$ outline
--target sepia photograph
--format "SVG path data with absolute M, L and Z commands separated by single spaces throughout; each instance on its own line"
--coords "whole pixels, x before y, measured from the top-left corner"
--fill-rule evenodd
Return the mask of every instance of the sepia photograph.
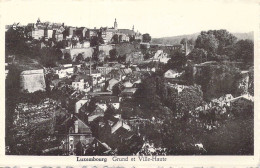
M 5 84 L 5 112 L 3 117 L 5 121 L 4 150 L 5 155 L 34 156 L 222 156 L 230 155 L 237 156 L 251 156 L 255 155 L 254 120 L 254 56 L 255 36 L 255 24 L 255 12 L 258 5 L 253 1 L 232 1 L 226 0 L 207 1 L 203 0 L 193 1 L 189 0 L 183 1 L 112 0 L 106 1 L 54 1 L 4 1 L 1 24 L 4 24 Z

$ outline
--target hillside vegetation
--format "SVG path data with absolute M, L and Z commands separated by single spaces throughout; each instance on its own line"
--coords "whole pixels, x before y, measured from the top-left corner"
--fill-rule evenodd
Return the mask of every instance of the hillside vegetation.
M 195 41 L 200 33 L 195 33 L 193 34 L 185 35 L 173 36 L 169 37 L 153 38 L 151 43 L 156 44 L 172 44 L 172 45 L 176 44 L 180 44 L 181 40 L 184 38 L 189 39 L 193 39 Z M 237 37 L 238 40 L 243 40 L 247 39 L 254 40 L 254 34 L 253 32 L 250 32 L 246 33 L 231 33 L 236 37 Z

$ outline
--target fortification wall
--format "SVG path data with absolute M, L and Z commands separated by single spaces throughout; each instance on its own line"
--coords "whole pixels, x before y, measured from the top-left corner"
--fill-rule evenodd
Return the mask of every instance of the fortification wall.
M 90 47 L 88 48 L 79 48 L 63 49 L 61 50 L 64 56 L 65 52 L 66 53 L 70 54 L 71 58 L 71 60 L 73 60 L 74 61 L 76 57 L 80 54 L 82 54 L 82 55 L 84 59 L 88 57 L 92 57 L 92 55 L 94 51 L 94 49 Z
M 44 76 L 44 72 L 43 69 L 39 69 L 41 70 L 31 70 L 23 71 L 20 75 L 20 81 L 21 91 L 26 91 L 26 90 L 30 93 L 32 93 L 36 91 L 45 91 L 46 87 Z
M 113 46 L 111 45 L 100 45 L 99 47 L 99 51 L 102 51 L 100 50 L 104 51 L 105 55 L 109 55 L 109 51 L 113 49 Z

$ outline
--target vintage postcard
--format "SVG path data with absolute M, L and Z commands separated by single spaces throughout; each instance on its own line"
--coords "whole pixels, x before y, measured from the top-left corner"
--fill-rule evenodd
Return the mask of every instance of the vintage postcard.
M 160 167 L 167 168 L 181 166 L 185 167 L 230 166 L 256 167 L 260 165 L 259 148 L 259 75 L 259 25 L 260 17 L 258 1 L 234 0 L 216 0 L 212 1 L 200 0 L 164 0 L 160 1 L 136 0 L 95 0 L 16 1 L 0 1 L 1 35 L 1 64 L 3 71 L 1 77 L 1 147 L 0 166 L 7 167 L 108 167 Z

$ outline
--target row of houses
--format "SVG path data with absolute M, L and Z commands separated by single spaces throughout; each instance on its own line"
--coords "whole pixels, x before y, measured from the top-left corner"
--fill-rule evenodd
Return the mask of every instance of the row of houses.
M 99 29 L 95 29 L 97 28 L 92 29 L 85 27 L 81 27 L 65 26 L 64 23 L 58 23 L 42 22 L 38 17 L 38 20 L 34 23 L 30 23 L 25 26 L 22 26 L 25 28 L 24 32 L 26 37 L 30 37 L 37 40 L 44 39 L 48 40 L 49 39 L 55 39 L 56 41 L 69 40 L 75 40 L 82 41 L 86 40 L 89 41 L 94 37 L 98 37 L 103 39 L 104 43 L 109 43 L 115 40 L 112 38 L 117 35 L 117 39 L 121 42 L 128 41 L 131 39 L 139 40 L 142 40 L 142 34 L 137 31 L 134 30 L 134 25 L 132 29 L 119 29 L 118 26 L 116 19 L 115 18 L 114 26 L 110 28 L 106 27 L 102 27 Z M 19 25 L 19 23 L 15 23 L 12 25 L 7 25 L 6 27 L 6 31 L 10 28 L 16 29 Z
M 95 70 L 89 69 L 81 69 L 78 71 L 81 75 L 77 74 L 76 78 L 72 80 L 72 85 L 76 85 L 77 82 L 85 83 L 85 86 L 89 87 L 92 82 L 93 87 L 94 76 L 98 79 L 104 77 L 106 80 L 101 82 L 103 83 L 107 82 L 105 91 L 87 91 L 81 96 L 72 96 L 76 99 L 75 104 L 74 111 L 70 111 L 70 115 L 64 125 L 63 127 L 67 128 L 68 132 L 63 145 L 67 155 L 77 155 L 79 149 L 83 148 L 83 154 L 90 154 L 88 150 L 93 145 L 93 141 L 100 146 L 103 150 L 95 148 L 91 153 L 92 154 L 98 151 L 100 155 L 105 155 L 110 152 L 114 152 L 115 143 L 110 139 L 102 137 L 103 134 L 108 134 L 112 137 L 117 137 L 121 140 L 133 137 L 133 130 L 138 130 L 140 124 L 143 124 L 149 121 L 141 119 L 124 119 L 120 116 L 124 110 L 124 108 L 120 106 L 122 101 L 125 99 L 131 99 L 136 91 L 138 90 L 138 86 L 141 82 L 142 78 L 150 73 L 146 71 L 136 70 L 136 68 L 127 68 L 117 63 L 110 66 L 99 67 Z M 122 85 L 123 89 L 119 95 L 112 95 L 112 89 L 114 85 Z M 107 110 L 112 108 L 117 112 L 108 118 L 107 117 Z M 72 88 L 78 92 L 84 92 L 84 90 L 74 87 Z M 93 109 L 90 112 L 89 106 L 94 103 Z M 70 119 L 74 122 L 70 122 L 71 126 L 66 125 Z M 98 69 L 99 69 L 103 72 L 101 73 Z M 73 95 L 77 95 L 74 92 Z M 97 87 L 98 82 L 96 84 Z

